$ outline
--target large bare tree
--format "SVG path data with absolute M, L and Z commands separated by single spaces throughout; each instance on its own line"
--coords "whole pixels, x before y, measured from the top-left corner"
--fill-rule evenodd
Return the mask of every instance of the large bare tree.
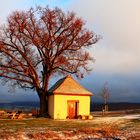
M 73 12 L 69 12 L 65 13 L 59 8 L 51 9 L 47 7 L 43 8 L 42 7 L 38 7 L 27 11 L 16 11 L 11 14 L 7 19 L 7 23 L 0 28 L 0 79 L 5 82 L 9 82 L 13 87 L 20 87 L 26 89 L 32 89 L 36 90 L 40 100 L 40 111 L 41 115 L 47 114 L 47 103 L 46 99 L 48 95 L 48 86 L 49 80 L 53 74 L 64 74 L 68 73 L 75 74 L 82 74 L 90 70 L 88 65 L 90 61 L 93 61 L 93 58 L 89 55 L 88 48 L 98 41 L 100 39 L 92 32 L 85 28 L 85 24 L 83 20 L 75 15 Z

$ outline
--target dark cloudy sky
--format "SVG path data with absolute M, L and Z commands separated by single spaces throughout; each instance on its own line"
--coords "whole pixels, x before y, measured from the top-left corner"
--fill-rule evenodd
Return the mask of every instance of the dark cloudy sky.
M 103 37 L 95 46 L 91 51 L 90 49 L 91 54 L 96 60 L 93 66 L 93 71 L 83 79 L 78 81 L 96 95 L 91 98 L 95 101 L 100 101 L 101 99 L 99 94 L 104 84 L 107 80 L 111 96 L 109 101 L 118 102 L 122 101 L 136 102 L 140 102 L 140 7 L 140 0 L 26 0 L 22 1 L 16 0 L 6 0 L 0 3 L 0 19 L 1 23 L 4 23 L 6 18 L 11 11 L 19 9 L 28 9 L 29 7 L 39 5 L 44 6 L 49 5 L 51 8 L 56 6 L 61 7 L 64 11 L 68 11 L 67 10 L 76 12 L 78 16 L 82 17 L 86 22 L 87 27 Z M 36 94 L 30 91 L 17 90 L 16 93 L 9 93 L 7 86 L 0 86 L 0 101 L 35 100 L 38 98 Z M 50 86 L 56 81 L 51 79 Z

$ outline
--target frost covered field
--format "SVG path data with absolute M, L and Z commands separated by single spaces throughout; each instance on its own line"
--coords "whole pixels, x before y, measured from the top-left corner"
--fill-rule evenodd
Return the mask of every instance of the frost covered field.
M 93 120 L 55 120 L 40 118 L 34 118 L 18 120 L 2 119 L 0 121 L 0 139 L 3 140 L 3 139 L 8 140 L 36 140 L 34 139 L 41 140 L 90 140 L 99 139 L 106 140 L 107 138 L 111 140 L 115 139 L 118 140 L 140 140 L 140 114 L 136 114 L 138 115 L 124 115 L 116 116 L 96 117 L 95 116 Z

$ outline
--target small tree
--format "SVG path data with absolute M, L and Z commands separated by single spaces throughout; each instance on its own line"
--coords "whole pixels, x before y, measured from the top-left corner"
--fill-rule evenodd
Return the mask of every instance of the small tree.
M 103 108 L 104 112 L 107 112 L 108 110 L 108 101 L 110 96 L 110 92 L 108 87 L 108 83 L 106 82 L 105 81 L 103 88 L 101 92 L 101 96 L 104 102 L 104 104 Z
M 31 8 L 30 10 L 26 11 L 15 11 L 9 16 L 7 20 L 7 24 L 0 29 L 0 79 L 6 83 L 10 83 L 12 87 L 18 87 L 26 89 L 35 89 L 40 100 L 40 111 L 41 115 L 45 115 L 47 112 L 47 108 L 48 108 L 46 100 L 48 96 L 48 86 L 50 78 L 55 74 L 65 74 L 69 73 L 73 74 L 80 75 L 91 70 L 89 67 L 88 63 L 94 59 L 89 55 L 88 48 L 95 44 L 99 39 L 95 34 L 84 27 L 84 23 L 82 19 L 77 17 L 73 12 L 69 12 L 66 14 L 59 8 L 52 9 L 39 7 L 35 9 Z

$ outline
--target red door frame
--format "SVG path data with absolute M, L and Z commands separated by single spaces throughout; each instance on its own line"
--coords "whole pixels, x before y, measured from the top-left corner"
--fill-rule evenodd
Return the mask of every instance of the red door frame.
M 72 119 L 77 118 L 78 114 L 79 106 L 79 100 L 68 100 L 67 103 L 67 114 L 68 118 Z M 73 104 L 75 106 L 72 108 L 70 108 L 70 104 Z M 72 109 L 74 110 L 71 110 Z M 70 114 L 71 113 L 73 114 Z

